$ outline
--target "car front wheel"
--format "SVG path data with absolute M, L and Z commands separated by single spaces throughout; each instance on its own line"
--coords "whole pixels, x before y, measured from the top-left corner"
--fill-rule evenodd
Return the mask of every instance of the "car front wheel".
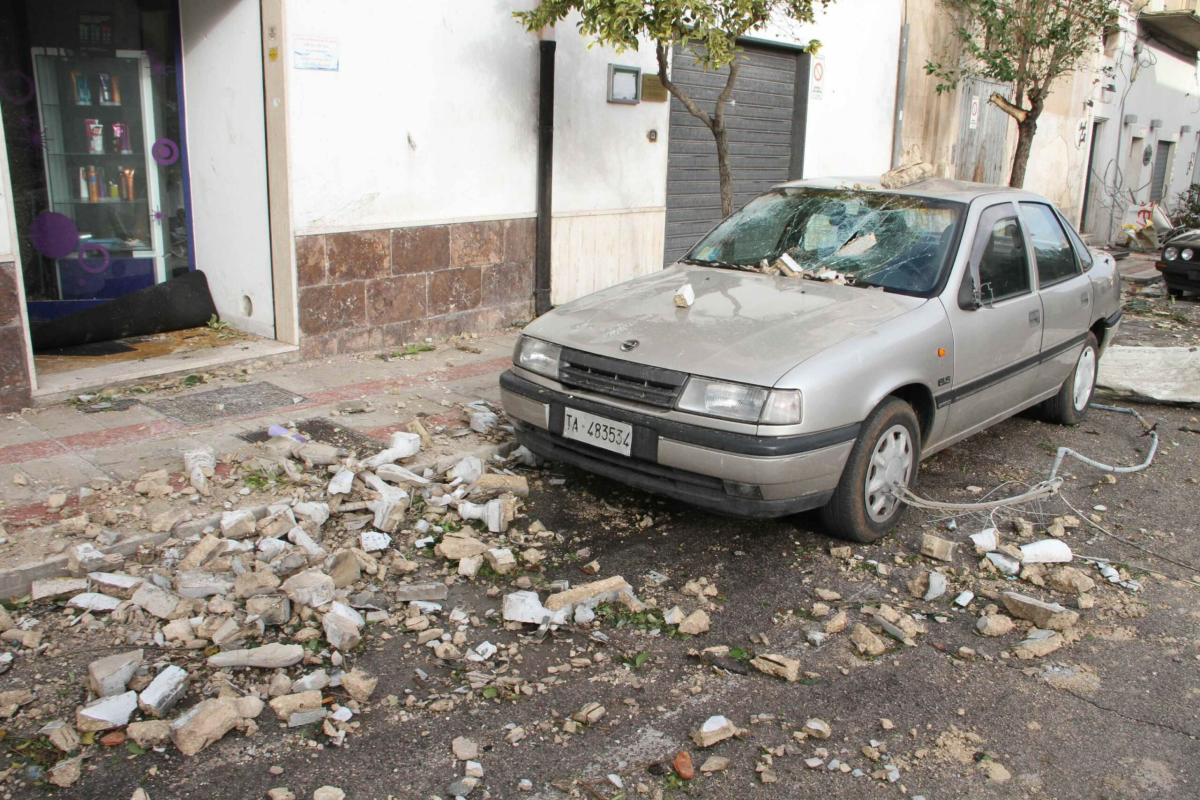
M 920 462 L 920 429 L 916 414 L 905 401 L 889 396 L 868 417 L 852 449 L 837 487 L 829 502 L 822 510 L 822 518 L 830 533 L 839 537 L 865 543 L 874 542 L 884 535 L 896 524 L 904 508 L 896 490 L 914 485 Z

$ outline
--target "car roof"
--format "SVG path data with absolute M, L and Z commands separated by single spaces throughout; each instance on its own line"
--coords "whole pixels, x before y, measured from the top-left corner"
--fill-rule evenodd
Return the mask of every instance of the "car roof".
M 984 196 L 999 194 L 1017 195 L 1019 199 L 1029 199 L 1048 202 L 1044 197 L 1024 190 L 1003 186 L 940 178 L 929 178 L 896 188 L 886 189 L 882 186 L 879 176 L 859 177 L 831 177 L 794 180 L 779 185 L 785 187 L 828 189 L 851 189 L 876 190 L 899 194 L 950 200 L 967 203 Z

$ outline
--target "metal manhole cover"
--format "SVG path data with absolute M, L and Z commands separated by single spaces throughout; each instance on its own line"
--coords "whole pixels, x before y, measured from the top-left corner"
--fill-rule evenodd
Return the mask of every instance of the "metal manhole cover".
M 282 407 L 290 407 L 305 398 L 266 382 L 256 382 L 147 402 L 147 406 L 165 415 L 189 424 L 201 423 L 259 413 Z

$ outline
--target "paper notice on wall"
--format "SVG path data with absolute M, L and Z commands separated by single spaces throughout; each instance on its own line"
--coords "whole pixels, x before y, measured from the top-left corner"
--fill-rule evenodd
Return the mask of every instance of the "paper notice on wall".
M 300 69 L 326 71 L 339 71 L 339 44 L 337 39 L 326 37 L 304 36 L 297 36 L 292 38 L 292 64 L 295 69 Z

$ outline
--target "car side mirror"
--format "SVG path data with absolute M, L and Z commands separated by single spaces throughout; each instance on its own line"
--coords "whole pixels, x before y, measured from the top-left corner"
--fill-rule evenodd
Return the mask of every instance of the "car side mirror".
M 974 270 L 969 270 L 965 276 L 958 293 L 958 304 L 961 309 L 972 311 L 982 308 L 983 304 L 980 293 L 977 287 Z

